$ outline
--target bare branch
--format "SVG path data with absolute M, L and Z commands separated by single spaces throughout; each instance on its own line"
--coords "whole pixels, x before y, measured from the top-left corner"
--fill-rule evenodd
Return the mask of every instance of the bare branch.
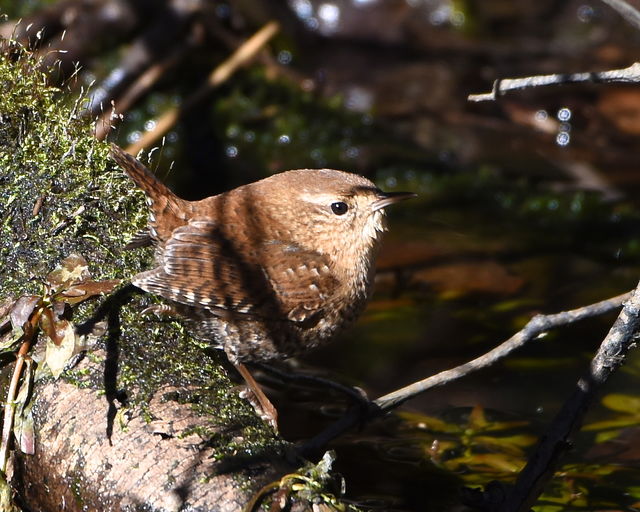
M 303 450 L 314 451 L 326 445 L 331 440 L 337 437 L 364 420 L 370 420 L 392 410 L 408 400 L 430 389 L 447 384 L 479 370 L 490 366 L 530 341 L 540 337 L 550 330 L 562 326 L 569 325 L 581 320 L 605 314 L 615 310 L 631 297 L 631 292 L 596 303 L 572 310 L 548 315 L 537 315 L 530 320 L 523 329 L 501 344 L 487 353 L 473 360 L 454 368 L 439 373 L 383 396 L 373 401 L 364 419 L 360 408 L 352 408 L 337 421 L 306 444 Z
M 618 308 L 631 296 L 629 292 L 616 297 L 576 309 L 549 315 L 537 315 L 530 320 L 523 329 L 501 344 L 487 353 L 458 367 L 444 371 L 400 389 L 377 399 L 375 403 L 382 412 L 386 412 L 406 401 L 429 389 L 446 384 L 474 372 L 492 365 L 526 343 L 543 335 L 551 329 L 571 324 L 583 319 L 604 314 Z
M 102 113 L 95 123 L 95 135 L 98 140 L 104 140 L 115 126 L 122 114 L 128 111 L 135 102 L 145 94 L 171 69 L 186 55 L 189 46 L 185 45 L 179 45 L 165 58 L 149 67 L 145 72 L 138 76 L 131 86 L 117 99 L 117 109 L 113 108 Z
M 499 95 L 503 95 L 508 91 L 547 86 L 554 85 L 561 85 L 575 83 L 635 83 L 640 81 L 640 63 L 636 62 L 627 68 L 607 71 L 566 74 L 537 75 L 528 77 L 499 79 L 495 81 L 491 92 L 479 94 L 472 94 L 468 96 L 468 101 L 478 102 L 485 101 L 495 101 Z

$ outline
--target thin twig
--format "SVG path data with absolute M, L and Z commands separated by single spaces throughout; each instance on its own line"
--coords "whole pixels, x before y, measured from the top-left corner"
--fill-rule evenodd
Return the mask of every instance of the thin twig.
M 430 389 L 447 384 L 479 370 L 490 366 L 530 341 L 538 338 L 551 329 L 571 324 L 584 319 L 609 313 L 620 307 L 631 296 L 630 292 L 597 303 L 572 310 L 548 315 L 537 315 L 530 320 L 523 329 L 501 344 L 487 353 L 473 360 L 451 369 L 442 372 L 409 385 L 372 401 L 368 416 L 364 418 L 361 409 L 353 408 L 348 411 L 338 420 L 322 432 L 305 444 L 304 450 L 315 451 L 323 447 L 331 440 L 337 437 L 364 420 L 370 420 L 392 410 L 408 400 Z
M 181 107 L 171 109 L 164 113 L 157 121 L 154 129 L 142 135 L 140 139 L 126 148 L 127 153 L 135 155 L 142 149 L 150 146 L 169 131 L 183 113 L 196 105 L 216 87 L 224 82 L 238 69 L 252 59 L 279 30 L 279 25 L 275 22 L 270 22 L 257 32 L 243 44 L 226 60 L 213 70 L 208 79 Z
M 537 315 L 528 322 L 523 329 L 495 348 L 483 355 L 459 366 L 442 372 L 388 394 L 375 400 L 375 404 L 380 408 L 381 412 L 385 412 L 429 389 L 449 383 L 471 373 L 490 366 L 530 341 L 539 337 L 554 328 L 574 323 L 583 319 L 605 314 L 618 308 L 631 296 L 630 292 L 597 303 L 572 310 L 548 315 Z
M 518 78 L 513 78 L 499 79 L 495 81 L 491 92 L 479 94 L 472 94 L 468 96 L 468 101 L 478 102 L 485 101 L 495 101 L 497 97 L 504 94 L 508 91 L 545 86 L 587 82 L 594 83 L 614 83 L 618 82 L 627 83 L 636 83 L 640 81 L 640 63 L 636 62 L 627 68 L 600 72 L 588 72 L 568 74 L 560 74 L 540 75 Z
M 24 333 L 25 340 L 21 345 L 16 357 L 16 361 L 5 404 L 4 409 L 2 436 L 0 440 L 0 471 L 2 475 L 6 474 L 8 459 L 8 453 L 11 437 L 11 433 L 13 428 L 14 416 L 16 406 L 15 401 L 24 363 L 33 340 L 38 322 L 41 315 L 42 310 L 41 307 L 25 325 L 29 332 Z

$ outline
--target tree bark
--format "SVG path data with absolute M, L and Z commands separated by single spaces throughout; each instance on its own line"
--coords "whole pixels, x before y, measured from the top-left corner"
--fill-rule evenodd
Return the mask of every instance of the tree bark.
M 121 409 L 114 419 L 109 417 L 109 405 L 101 391 L 61 380 L 49 380 L 37 385 L 33 399 L 36 439 L 34 455 L 19 454 L 14 460 L 14 478 L 25 506 L 32 512 L 45 511 L 180 510 L 239 511 L 268 482 L 275 480 L 294 467 L 285 461 L 284 450 L 275 448 L 274 443 L 250 454 L 242 451 L 244 425 L 232 425 L 223 437 L 231 438 L 238 447 L 237 453 L 223 453 L 212 439 L 226 427 L 219 426 L 203 435 L 198 428 L 208 421 L 188 403 L 182 403 L 176 398 L 194 391 L 194 386 L 177 387 L 168 384 L 157 390 L 148 403 L 147 411 Z M 75 371 L 89 371 L 90 377 L 104 372 L 104 364 L 92 362 L 86 357 Z M 110 421 L 116 421 L 110 437 L 108 434 Z

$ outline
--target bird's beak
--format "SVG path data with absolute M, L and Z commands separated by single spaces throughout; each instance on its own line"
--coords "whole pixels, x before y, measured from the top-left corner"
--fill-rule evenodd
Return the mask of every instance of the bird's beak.
M 412 192 L 383 192 L 379 193 L 379 199 L 372 203 L 372 210 L 376 211 L 386 207 L 386 206 L 408 199 L 412 198 L 417 197 L 417 194 Z

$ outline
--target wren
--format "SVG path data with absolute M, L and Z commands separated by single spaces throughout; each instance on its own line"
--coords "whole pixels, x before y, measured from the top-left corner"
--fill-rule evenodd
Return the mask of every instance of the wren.
M 153 244 L 156 267 L 133 276 L 132 283 L 137 287 L 168 300 L 180 314 L 193 322 L 197 335 L 211 341 L 215 347 L 223 349 L 233 364 L 284 359 L 307 351 L 334 338 L 362 312 L 372 291 L 376 255 L 385 226 L 384 207 L 416 195 L 403 192 L 385 193 L 364 177 L 336 170 L 292 170 L 198 201 L 181 200 L 135 158 L 113 145 L 112 157 L 145 193 L 150 210 L 147 235 L 137 238 L 133 245 Z

